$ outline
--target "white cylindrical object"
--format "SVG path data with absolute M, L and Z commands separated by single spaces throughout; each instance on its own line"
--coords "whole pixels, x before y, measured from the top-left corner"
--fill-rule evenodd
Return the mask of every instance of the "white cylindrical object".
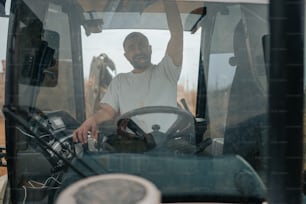
M 124 174 L 106 174 L 86 178 L 79 181 L 66 188 L 59 196 L 56 203 L 59 204 L 80 204 L 84 203 L 89 204 L 154 204 L 161 204 L 161 196 L 160 192 L 153 183 L 143 178 L 137 176 Z

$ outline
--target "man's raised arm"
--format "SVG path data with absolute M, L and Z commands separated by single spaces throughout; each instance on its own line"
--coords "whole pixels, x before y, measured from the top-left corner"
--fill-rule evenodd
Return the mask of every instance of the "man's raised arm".
M 166 12 L 168 25 L 170 33 L 170 40 L 169 40 L 166 52 L 172 59 L 173 63 L 178 66 L 182 66 L 183 50 L 183 28 L 180 16 L 177 5 L 175 0 L 163 0 L 165 9 Z

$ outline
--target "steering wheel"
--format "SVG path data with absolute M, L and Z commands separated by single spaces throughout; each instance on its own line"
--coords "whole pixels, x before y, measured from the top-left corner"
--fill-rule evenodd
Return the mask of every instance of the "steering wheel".
M 117 120 L 118 122 L 123 119 L 130 119 L 133 117 L 141 115 L 157 113 L 168 114 L 174 114 L 178 116 L 176 120 L 171 126 L 166 133 L 168 135 L 178 131 L 181 131 L 187 128 L 192 124 L 194 120 L 192 115 L 188 112 L 175 107 L 167 106 L 150 106 L 146 107 L 142 107 L 137 109 L 132 110 L 121 115 Z M 144 131 L 138 126 L 134 128 L 138 129 L 136 131 Z M 131 130 L 134 132 L 136 132 L 135 131 Z
M 117 146 L 116 151 L 121 148 L 125 149 L 131 143 L 135 143 L 131 145 L 135 151 L 137 148 L 136 152 L 142 152 L 150 150 L 158 147 L 164 145 L 165 142 L 176 138 L 185 139 L 189 143 L 193 143 L 194 138 L 194 134 L 187 134 L 193 127 L 194 119 L 192 115 L 188 112 L 175 107 L 165 106 L 150 106 L 148 107 L 144 107 L 132 110 L 121 115 L 117 120 L 117 139 L 117 143 L 114 145 L 115 142 L 110 142 L 112 146 L 116 146 Z M 134 118 L 144 115 L 157 114 L 170 114 L 176 116 L 171 123 L 168 129 L 164 132 L 160 131 L 160 126 L 165 124 L 161 124 L 161 121 L 156 121 L 152 126 L 151 130 L 146 130 L 141 126 L 137 122 Z M 185 134 L 186 138 L 182 138 Z M 138 143 L 139 147 L 135 147 Z

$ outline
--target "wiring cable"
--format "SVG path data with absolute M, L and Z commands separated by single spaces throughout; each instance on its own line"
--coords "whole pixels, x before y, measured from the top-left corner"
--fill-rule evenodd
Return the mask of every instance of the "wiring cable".
M 32 135 L 26 132 L 22 129 L 20 127 L 16 127 L 17 130 L 21 132 L 19 133 L 21 133 L 28 137 L 35 139 L 35 136 Z M 52 134 L 44 134 L 46 135 L 41 135 L 40 138 L 47 137 L 51 135 Z
M 62 183 L 56 178 L 52 176 L 50 177 L 49 177 L 43 182 L 44 183 L 33 180 L 28 180 L 26 184 L 30 185 L 29 186 L 23 185 L 22 187 L 24 190 L 24 195 L 23 202 L 21 203 L 25 204 L 28 197 L 28 192 L 27 188 L 37 190 L 46 188 L 51 189 L 57 189 L 60 187 L 52 187 L 47 185 L 49 181 L 53 180 L 54 181 L 59 185 Z
M 46 150 L 49 150 L 62 160 L 65 163 L 73 170 L 79 175 L 84 178 L 88 177 L 82 172 L 78 170 L 78 169 L 59 153 L 55 150 L 39 136 L 38 136 L 34 134 L 32 135 L 27 133 L 26 135 L 32 137 L 33 137 L 37 140 L 40 145 L 43 145 Z M 20 123 L 23 127 L 28 128 L 28 122 L 21 117 L 16 114 L 16 110 L 18 110 L 18 107 L 5 106 L 3 109 L 4 109 L 4 112 L 14 119 Z M 77 156 L 75 154 L 75 159 L 80 162 L 83 166 L 96 175 L 98 175 L 99 174 L 84 161 Z M 49 132 L 51 131 L 37 122 L 37 125 L 41 128 L 47 132 Z M 55 137 L 54 138 L 60 145 L 64 145 L 63 144 L 61 140 Z M 103 168 L 105 172 L 109 172 L 104 168 Z M 67 150 L 71 153 L 73 153 L 69 150 Z M 30 128 L 29 131 L 31 131 Z M 52 135 L 51 132 L 50 135 Z

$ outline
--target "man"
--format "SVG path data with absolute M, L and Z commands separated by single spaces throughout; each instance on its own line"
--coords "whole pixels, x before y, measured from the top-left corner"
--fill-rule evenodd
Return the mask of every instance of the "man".
M 100 110 L 92 116 L 87 119 L 79 128 L 74 131 L 73 138 L 74 142 L 87 143 L 88 131 L 91 131 L 91 135 L 97 139 L 97 125 L 105 121 L 113 119 L 119 115 L 139 107 L 158 105 L 176 106 L 177 88 L 177 82 L 179 78 L 182 64 L 183 38 L 183 30 L 179 12 L 175 1 L 163 0 L 166 12 L 170 36 L 165 55 L 161 62 L 157 65 L 151 64 L 151 58 L 152 50 L 148 40 L 142 33 L 136 32 L 130 33 L 124 40 L 123 45 L 126 59 L 130 62 L 134 69 L 131 72 L 117 75 L 112 81 L 104 97 L 101 102 L 102 106 Z

